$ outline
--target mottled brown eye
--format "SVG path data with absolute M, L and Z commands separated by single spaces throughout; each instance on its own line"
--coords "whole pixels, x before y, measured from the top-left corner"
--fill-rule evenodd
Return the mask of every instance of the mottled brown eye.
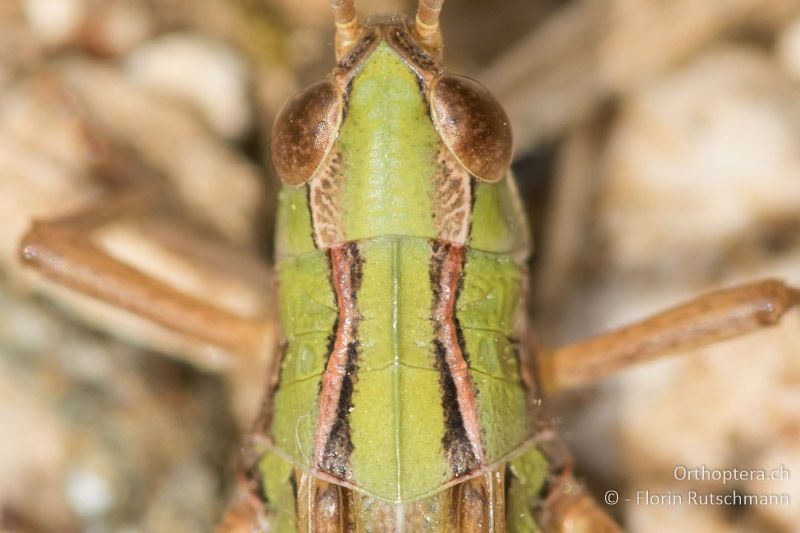
M 508 117 L 499 103 L 490 92 L 476 81 L 460 76 L 445 75 L 434 82 L 430 97 L 433 120 L 440 135 L 450 150 L 467 170 L 476 177 L 484 181 L 493 182 L 499 181 L 507 173 L 512 157 L 512 136 Z
M 273 128 L 271 150 L 273 163 L 280 178 L 286 183 L 292 185 L 300 185 L 309 180 L 328 152 L 337 135 L 341 120 L 342 110 L 342 96 L 337 84 L 329 79 L 314 84 L 295 94 L 284 106 L 278 115 Z

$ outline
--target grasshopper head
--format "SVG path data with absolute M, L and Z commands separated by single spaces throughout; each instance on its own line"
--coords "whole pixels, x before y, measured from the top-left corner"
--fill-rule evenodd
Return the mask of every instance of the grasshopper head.
M 416 20 L 399 16 L 373 17 L 364 26 L 358 25 L 354 15 L 345 23 L 337 20 L 337 56 L 340 60 L 330 79 L 312 85 L 296 94 L 285 106 L 279 115 L 273 133 L 272 155 L 278 174 L 286 184 L 295 185 L 306 183 L 318 170 L 335 142 L 343 117 L 352 83 L 376 48 L 382 43 L 388 44 L 418 76 L 420 89 L 430 111 L 430 118 L 443 142 L 463 167 L 477 179 L 488 182 L 498 182 L 506 173 L 512 157 L 512 136 L 507 115 L 495 98 L 479 83 L 468 78 L 445 73 L 442 66 L 442 40 L 438 25 L 438 9 L 433 22 L 430 14 L 433 2 L 422 2 Z
M 481 206 L 498 204 L 490 217 L 493 226 L 505 226 L 503 200 L 477 201 L 494 193 L 482 185 L 499 185 L 508 174 L 512 155 L 512 139 L 508 116 L 494 97 L 476 81 L 447 73 L 442 66 L 442 48 L 437 16 L 431 16 L 434 2 L 422 2 L 416 18 L 397 16 L 371 18 L 365 25 L 358 24 L 353 15 L 337 17 L 337 65 L 327 79 L 312 85 L 293 96 L 278 115 L 272 135 L 272 157 L 277 171 L 286 186 L 307 188 L 307 204 L 312 216 L 316 247 L 323 249 L 337 243 L 389 234 L 435 238 L 466 245 L 474 212 L 483 213 Z M 337 6 L 334 2 L 334 13 L 349 13 L 347 2 Z

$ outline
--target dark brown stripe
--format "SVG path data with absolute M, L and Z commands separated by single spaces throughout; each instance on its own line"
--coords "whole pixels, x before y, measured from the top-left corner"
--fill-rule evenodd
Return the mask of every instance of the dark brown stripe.
M 341 60 L 337 66 L 337 68 L 334 72 L 334 76 L 344 79 L 356 66 L 362 62 L 365 57 L 375 48 L 378 43 L 378 32 L 373 29 L 368 29 L 359 42 L 353 48 L 350 53 Z
M 325 372 L 322 378 L 319 397 L 320 411 L 315 437 L 315 463 L 319 470 L 341 479 L 349 479 L 349 463 L 353 448 L 349 416 L 353 406 L 352 401 L 359 356 L 358 325 L 361 318 L 357 308 L 357 293 L 360 288 L 363 275 L 363 260 L 356 242 L 333 246 L 330 250 L 331 275 L 339 312 L 336 320 L 335 333 L 332 337 Z
M 384 24 L 383 27 L 385 38 L 390 47 L 400 54 L 411 68 L 428 83 L 433 75 L 441 70 L 439 61 L 413 40 L 404 24 L 400 23 L 393 24 Z
M 460 287 L 465 256 L 465 247 L 440 241 L 432 241 L 432 253 L 430 265 L 430 280 L 433 293 L 432 318 L 435 337 L 433 341 L 434 353 L 440 374 L 440 383 L 442 390 L 442 403 L 445 419 L 445 431 L 442 444 L 454 475 L 460 476 L 475 470 L 483 464 L 483 455 L 477 411 L 476 393 L 473 385 L 466 355 L 464 339 L 455 316 L 455 308 Z
M 434 346 L 437 367 L 440 373 L 440 384 L 442 391 L 442 403 L 445 419 L 445 431 L 442 441 L 442 445 L 447 455 L 451 470 L 456 477 L 463 475 L 476 468 L 479 464 L 467 435 L 462 415 L 459 407 L 457 390 L 446 360 L 446 349 L 440 340 L 434 340 Z
M 349 414 L 353 405 L 352 401 L 354 380 L 357 367 L 358 346 L 356 342 L 350 342 L 347 349 L 347 361 L 346 372 L 342 379 L 341 389 L 338 403 L 336 419 L 332 427 L 325 446 L 322 465 L 323 470 L 339 478 L 347 478 L 349 458 L 354 448 L 353 446 L 349 421 Z

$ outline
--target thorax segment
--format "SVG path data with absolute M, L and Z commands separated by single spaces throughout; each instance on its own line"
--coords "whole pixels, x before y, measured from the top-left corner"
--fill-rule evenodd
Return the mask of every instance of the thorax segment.
M 274 404 L 274 416 L 271 430 L 275 445 L 296 462 L 320 475 L 391 501 L 410 501 L 431 493 L 460 478 L 474 474 L 512 454 L 533 434 L 533 423 L 528 408 L 533 390 L 520 368 L 521 347 L 515 335 L 525 272 L 510 256 L 477 251 L 458 245 L 420 238 L 388 236 L 348 243 L 325 254 L 318 252 L 286 259 L 280 264 L 281 306 L 286 342 Z

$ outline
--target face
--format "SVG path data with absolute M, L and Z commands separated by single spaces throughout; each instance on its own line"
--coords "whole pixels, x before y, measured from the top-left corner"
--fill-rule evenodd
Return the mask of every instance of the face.
M 312 85 L 294 96 L 279 114 L 273 131 L 272 153 L 275 166 L 285 185 L 283 208 L 288 201 L 294 205 L 300 189 L 306 189 L 313 243 L 303 243 L 323 250 L 337 244 L 389 233 L 434 238 L 505 253 L 524 254 L 527 249 L 523 219 L 516 213 L 514 185 L 506 178 L 513 150 L 508 118 L 496 99 L 482 86 L 470 79 L 445 73 L 441 65 L 440 50 L 422 45 L 402 19 L 392 18 L 370 23 L 339 62 L 329 79 Z M 281 253 L 291 253 L 299 243 L 284 243 Z M 491 238 L 481 238 L 482 227 L 492 233 Z M 476 217 L 481 219 L 480 229 L 473 224 Z

